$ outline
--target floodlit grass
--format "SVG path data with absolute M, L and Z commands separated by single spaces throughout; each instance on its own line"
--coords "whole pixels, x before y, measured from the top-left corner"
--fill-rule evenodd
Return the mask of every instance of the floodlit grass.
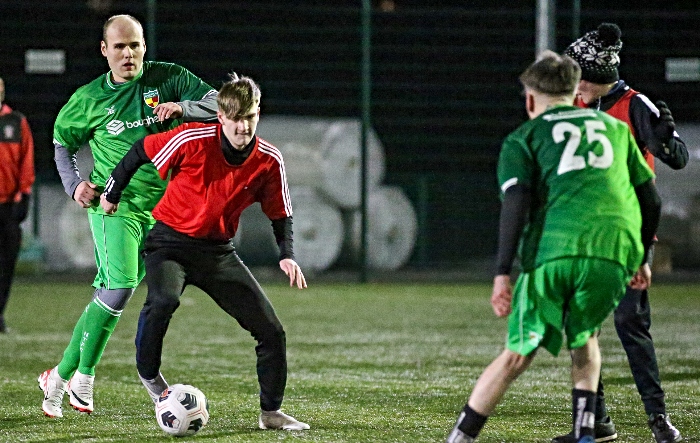
M 312 281 L 308 290 L 300 291 L 280 285 L 264 285 L 287 331 L 289 374 L 284 410 L 311 425 L 310 432 L 261 431 L 257 429 L 258 402 L 253 339 L 198 289 L 188 288 L 167 334 L 162 371 L 170 383 L 187 383 L 198 387 L 210 398 L 210 422 L 196 437 L 176 441 L 225 442 L 301 441 L 318 442 L 443 442 L 482 369 L 501 351 L 507 324 L 493 315 L 489 303 L 490 287 L 480 284 L 316 284 Z M 0 442 L 142 442 L 173 441 L 161 432 L 154 420 L 153 407 L 136 374 L 133 342 L 138 314 L 146 294 L 141 286 L 125 311 L 97 369 L 95 392 L 96 411 L 90 417 L 75 412 L 64 402 L 64 419 L 46 419 L 41 412 L 36 376 L 58 362 L 76 320 L 92 293 L 87 284 L 19 282 L 15 287 L 5 316 L 12 333 L 0 336 Z M 700 287 L 696 285 L 656 285 L 652 290 L 653 331 L 672 420 L 689 442 L 700 442 Z M 532 366 L 514 385 L 482 432 L 479 442 L 547 442 L 553 436 L 570 430 L 569 359 L 565 351 L 555 358 L 541 351 Z M 608 318 L 601 336 L 608 403 L 622 442 L 653 442 L 621 345 Z

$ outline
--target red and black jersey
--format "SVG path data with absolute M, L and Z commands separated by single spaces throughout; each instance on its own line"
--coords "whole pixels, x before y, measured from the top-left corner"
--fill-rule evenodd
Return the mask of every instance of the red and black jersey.
M 627 123 L 641 151 L 650 167 L 654 170 L 654 157 L 659 159 L 673 169 L 681 169 L 688 163 L 689 155 L 685 144 L 676 133 L 668 143 L 672 149 L 667 149 L 662 140 L 658 140 L 654 134 L 653 125 L 658 121 L 659 112 L 655 105 L 643 94 L 629 87 L 624 81 L 620 80 L 611 90 L 608 94 L 589 104 L 584 104 L 577 98 L 576 105 L 601 110 Z
M 639 93 L 631 88 L 627 87 L 626 90 L 621 91 L 622 93 L 605 111 L 605 112 L 614 117 L 627 123 L 647 163 L 653 171 L 654 169 L 654 158 L 646 145 L 642 144 L 640 138 L 630 115 L 630 105 L 632 98 L 638 95 Z
M 222 151 L 222 130 L 220 124 L 185 123 L 173 130 L 148 136 L 144 139 L 144 149 L 163 179 L 170 179 L 164 195 L 153 211 L 153 216 L 177 231 L 192 237 L 226 241 L 235 235 L 242 211 L 255 202 L 259 202 L 264 213 L 273 220 L 292 216 L 292 209 L 282 155 L 273 145 L 255 136 L 253 150 L 241 165 L 232 165 L 227 162 Z
M 22 194 L 30 194 L 35 179 L 34 160 L 34 146 L 32 134 L 27 120 L 23 114 L 13 111 L 8 105 L 1 105 L 0 110 L 0 203 L 19 202 Z

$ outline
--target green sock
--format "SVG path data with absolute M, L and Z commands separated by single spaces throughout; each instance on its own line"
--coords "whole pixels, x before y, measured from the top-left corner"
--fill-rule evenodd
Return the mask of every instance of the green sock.
M 62 359 L 58 365 L 57 369 L 59 376 L 65 380 L 69 380 L 77 369 L 79 364 L 80 356 L 80 345 L 83 334 L 83 330 L 89 305 L 84 310 L 77 322 L 74 328 L 71 340 L 65 350 Z
M 121 311 L 113 310 L 103 303 L 96 297 L 88 306 L 84 324 L 82 340 L 80 346 L 80 362 L 78 368 L 79 372 L 86 375 L 94 375 L 96 366 L 100 359 L 108 341 L 112 334 L 121 315 Z

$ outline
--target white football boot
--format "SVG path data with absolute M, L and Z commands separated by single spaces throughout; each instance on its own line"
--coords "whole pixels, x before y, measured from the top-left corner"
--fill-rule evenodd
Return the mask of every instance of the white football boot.
M 62 379 L 58 374 L 56 368 L 52 368 L 43 372 L 38 379 L 39 387 L 44 393 L 44 399 L 42 405 L 42 409 L 45 415 L 52 418 L 58 418 L 63 417 L 62 410 L 62 405 L 63 397 L 66 391 L 67 381 Z
M 76 371 L 69 382 L 67 387 L 69 394 L 70 405 L 77 411 L 89 414 L 93 412 L 94 408 L 93 397 L 94 376 L 87 375 Z
M 162 392 L 167 389 L 169 385 L 165 380 L 160 372 L 159 372 L 158 376 L 152 380 L 148 380 L 144 378 L 139 374 L 139 378 L 146 389 L 154 404 L 157 402 Z
M 298 420 L 278 410 L 276 411 L 261 411 L 259 418 L 259 427 L 262 429 L 273 429 L 293 431 L 294 430 L 306 430 L 311 429 L 309 425 Z

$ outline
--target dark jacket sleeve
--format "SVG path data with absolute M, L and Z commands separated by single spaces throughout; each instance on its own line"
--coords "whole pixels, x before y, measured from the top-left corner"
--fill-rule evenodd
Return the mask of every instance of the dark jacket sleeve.
M 530 190 L 526 185 L 514 185 L 507 189 L 504 195 L 500 214 L 498 244 L 496 271 L 496 275 L 509 275 L 512 270 L 512 265 L 516 255 L 519 241 L 528 217 L 531 199 Z
M 292 225 L 293 221 L 291 216 L 288 217 L 272 220 L 272 224 L 274 235 L 280 251 L 279 259 L 280 261 L 286 258 L 294 260 L 293 241 L 293 234 Z
M 635 190 L 640 206 L 642 218 L 642 230 L 641 235 L 645 253 L 643 263 L 648 261 L 648 254 L 655 238 L 659 223 L 661 211 L 661 200 L 652 179 L 636 187 Z
M 132 145 L 132 147 L 116 166 L 106 182 L 104 192 L 106 200 L 111 203 L 116 204 L 120 201 L 122 192 L 126 187 L 133 176 L 142 165 L 151 161 L 145 151 L 144 144 L 144 140 L 140 139 Z
M 629 109 L 631 122 L 634 129 L 637 144 L 641 147 L 646 147 L 653 156 L 657 158 L 670 167 L 677 170 L 685 167 L 688 161 L 689 155 L 686 145 L 675 131 L 673 137 L 668 140 L 659 140 L 655 135 L 653 129 L 653 125 L 658 119 L 647 103 L 639 95 L 635 95 L 631 100 Z

